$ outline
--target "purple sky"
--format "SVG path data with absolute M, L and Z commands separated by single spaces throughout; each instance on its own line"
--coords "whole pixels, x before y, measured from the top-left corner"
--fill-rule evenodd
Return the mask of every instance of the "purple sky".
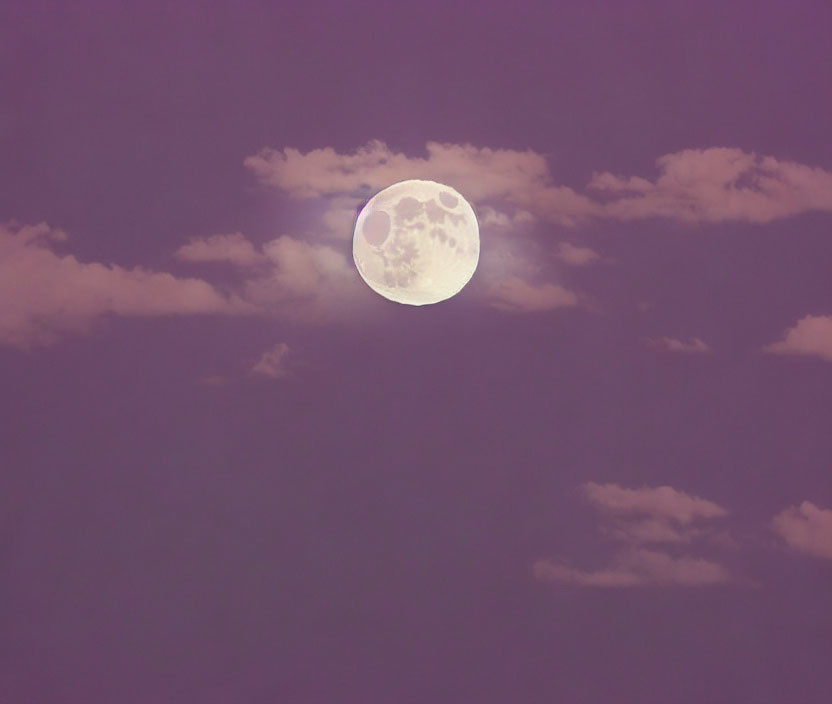
M 822 703 L 832 690 L 832 283 L 832 5 L 825 2 L 268 2 L 60 3 L 7 0 L 0 10 L 0 701 L 12 704 L 97 703 L 518 704 Z M 475 277 L 458 296 L 434 306 L 402 307 L 371 292 L 354 271 L 350 237 L 355 210 L 375 191 L 404 178 L 429 178 L 452 185 L 470 200 L 480 220 L 482 255 Z

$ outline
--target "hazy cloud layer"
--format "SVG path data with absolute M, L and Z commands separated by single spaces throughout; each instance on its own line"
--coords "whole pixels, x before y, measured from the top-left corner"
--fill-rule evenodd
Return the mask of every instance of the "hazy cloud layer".
M 511 228 L 540 219 L 569 226 L 593 218 L 629 219 L 662 216 L 689 222 L 745 221 L 759 223 L 814 210 L 832 210 L 832 174 L 821 169 L 729 148 L 690 149 L 662 156 L 656 162 L 658 174 L 653 181 L 642 176 L 595 173 L 584 195 L 554 182 L 545 157 L 537 152 L 428 142 L 425 156 L 413 157 L 393 151 L 380 141 L 372 141 L 349 154 L 325 148 L 308 151 L 264 149 L 244 162 L 262 181 L 298 198 L 323 198 L 319 231 L 301 239 L 285 235 L 258 247 L 239 232 L 192 238 L 175 252 L 178 259 L 193 263 L 228 262 L 244 273 L 237 295 L 224 294 L 205 280 L 96 262 L 86 263 L 53 250 L 64 234 L 47 226 L 0 226 L 0 342 L 22 346 L 51 342 L 67 332 L 84 330 L 97 316 L 260 312 L 308 322 L 354 319 L 374 296 L 360 280 L 347 251 L 318 243 L 322 237 L 349 234 L 361 199 L 397 180 L 424 177 L 454 185 L 474 203 L 484 228 L 491 231 L 488 248 L 496 253 L 490 262 L 485 255 L 470 294 L 478 301 L 504 312 L 527 314 L 580 305 L 580 296 L 548 278 L 523 252 L 506 246 Z M 764 348 L 770 353 L 814 355 L 832 361 L 832 316 L 809 315 L 784 332 L 783 339 Z M 574 267 L 599 260 L 595 251 L 562 241 L 553 256 Z M 687 342 L 670 337 L 651 341 L 673 352 L 704 353 L 709 348 L 699 337 Z
M 772 529 L 794 550 L 819 557 L 832 559 L 832 510 L 820 508 L 811 502 L 805 501 L 798 507 L 792 506 L 788 507 L 775 516 L 772 522 Z
M 764 347 L 764 351 L 775 354 L 783 354 L 816 356 L 828 361 L 832 361 L 832 316 L 807 315 L 785 331 L 783 339 Z
M 762 223 L 811 211 L 832 211 L 832 174 L 822 169 L 730 148 L 688 149 L 661 156 L 656 160 L 658 175 L 653 181 L 641 176 L 595 173 L 587 186 L 587 194 L 582 194 L 567 186 L 554 184 L 545 156 L 528 149 L 524 151 L 432 142 L 426 144 L 427 157 L 408 157 L 376 139 L 350 153 L 340 153 L 329 147 L 304 152 L 288 147 L 281 150 L 266 148 L 244 160 L 261 181 L 302 199 L 323 196 L 368 195 L 394 182 L 412 178 L 436 180 L 454 186 L 472 202 L 499 201 L 518 210 L 560 224 L 571 225 L 590 218 L 629 220 L 662 216 L 691 223 L 734 221 Z M 484 220 L 495 217 L 485 212 Z M 514 216 L 503 212 L 506 220 Z
M 73 255 L 58 254 L 52 250 L 53 243 L 66 240 L 66 234 L 45 224 L 30 226 L 7 225 L 0 225 L 0 343 L 24 347 L 52 343 L 64 334 L 86 330 L 94 319 L 106 314 L 126 316 L 156 316 L 205 313 L 246 314 L 253 312 L 255 308 L 238 297 L 225 295 L 203 280 L 192 278 L 178 278 L 168 273 L 149 271 L 139 268 L 126 269 L 115 265 L 79 262 Z

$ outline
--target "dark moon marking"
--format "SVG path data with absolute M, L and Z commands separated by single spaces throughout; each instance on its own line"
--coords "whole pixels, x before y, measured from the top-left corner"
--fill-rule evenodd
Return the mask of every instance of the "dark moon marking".
M 377 246 L 381 246 L 387 238 L 390 231 L 391 219 L 387 212 L 379 210 L 370 213 L 364 221 L 362 231 L 365 238 L 370 245 Z
M 425 204 L 428 220 L 432 223 L 440 223 L 444 222 L 447 211 L 440 207 L 436 201 L 432 199 Z
M 456 207 L 458 203 L 458 200 L 455 196 L 448 192 L 443 191 L 439 193 L 439 198 L 442 204 L 447 207 L 452 208 Z
M 409 220 L 414 218 L 420 214 L 422 206 L 421 202 L 415 198 L 411 197 L 403 197 L 395 204 L 396 215 L 405 220 Z

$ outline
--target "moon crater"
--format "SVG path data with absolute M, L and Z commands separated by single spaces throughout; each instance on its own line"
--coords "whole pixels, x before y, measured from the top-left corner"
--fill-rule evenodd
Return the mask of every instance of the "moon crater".
M 439 195 L 439 199 L 442 204 L 443 205 L 449 208 L 455 208 L 458 203 L 458 199 L 453 195 L 447 191 L 442 191 Z
M 389 214 L 384 211 L 380 210 L 372 213 L 367 217 L 363 224 L 362 232 L 368 243 L 377 247 L 381 246 L 387 238 L 390 230 L 391 222 Z

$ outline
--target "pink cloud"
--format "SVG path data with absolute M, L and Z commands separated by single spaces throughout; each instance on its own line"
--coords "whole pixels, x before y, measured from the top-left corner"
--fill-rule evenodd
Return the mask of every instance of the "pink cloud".
M 581 486 L 582 492 L 597 510 L 601 510 L 611 522 L 608 526 L 602 526 L 602 531 L 617 540 L 635 544 L 654 543 L 683 543 L 712 533 L 712 529 L 694 526 L 694 521 L 707 521 L 727 515 L 727 511 L 717 504 L 668 487 L 629 489 L 613 484 L 602 485 L 590 482 Z
M 697 337 L 692 338 L 689 342 L 669 337 L 662 337 L 648 340 L 651 345 L 671 352 L 675 352 L 685 354 L 703 354 L 709 352 L 710 348 L 704 341 Z
M 548 219 L 563 224 L 571 224 L 595 211 L 597 206 L 589 199 L 576 193 L 569 187 L 553 185 L 545 157 L 531 150 L 495 149 L 464 144 L 439 143 L 430 141 L 426 143 L 427 157 L 411 157 L 393 151 L 381 141 L 374 139 L 351 153 L 339 153 L 328 147 L 303 153 L 290 147 L 279 150 L 265 148 L 243 161 L 264 184 L 275 186 L 295 197 L 308 198 L 325 196 L 368 195 L 398 181 L 409 179 L 427 179 L 445 183 L 457 189 L 471 202 L 495 199 L 504 201 L 518 210 L 518 214 L 506 215 L 510 220 L 517 216 L 522 220 L 537 212 Z M 485 213 L 486 225 L 501 224 L 498 219 L 493 224 Z
M 718 563 L 701 558 L 686 556 L 674 557 L 665 552 L 638 548 L 631 548 L 619 552 L 608 567 L 594 571 L 583 570 L 549 560 L 539 560 L 533 566 L 533 574 L 539 581 L 563 583 L 594 587 L 617 588 L 654 585 L 695 587 L 732 582 L 734 578 L 727 569 Z
M 615 484 L 600 484 L 589 482 L 580 487 L 584 494 L 596 508 L 613 515 L 639 515 L 670 520 L 680 525 L 687 525 L 697 518 L 707 519 L 723 517 L 728 513 L 726 509 L 715 503 L 666 486 L 654 488 L 645 487 L 637 489 L 628 489 Z
M 603 204 L 566 186 L 548 185 L 524 191 L 518 190 L 506 197 L 506 201 L 514 206 L 522 208 L 540 218 L 556 224 L 571 227 L 582 223 L 594 217 L 599 217 L 603 215 Z
M 535 219 L 531 213 L 521 210 L 509 215 L 503 212 L 497 210 L 489 206 L 484 206 L 477 209 L 477 215 L 478 223 L 481 228 L 488 227 L 504 228 L 520 224 L 533 222 Z
M 376 139 L 350 153 L 340 153 L 329 147 L 303 152 L 289 147 L 279 150 L 266 148 L 245 159 L 245 164 L 263 182 L 299 198 L 369 194 L 397 181 L 414 178 L 437 180 L 455 187 L 472 202 L 497 200 L 518 211 L 564 225 L 574 225 L 592 218 L 623 220 L 663 217 L 689 222 L 745 221 L 759 224 L 809 211 L 832 211 L 832 173 L 822 169 L 730 148 L 687 149 L 659 157 L 656 162 L 659 173 L 654 182 L 639 176 L 619 176 L 608 172 L 596 173 L 588 184 L 589 194 L 582 194 L 567 186 L 555 184 L 544 156 L 532 150 L 523 151 L 433 142 L 426 143 L 427 157 L 411 157 L 393 150 Z M 503 213 L 508 222 L 515 216 L 511 213 Z M 488 225 L 489 214 L 482 215 Z
M 650 217 L 666 217 L 691 222 L 744 221 L 754 223 L 764 223 L 810 211 L 832 211 L 832 173 L 793 162 L 754 154 L 731 148 L 709 148 L 705 149 L 689 149 L 659 157 L 656 162 L 660 174 L 654 182 L 634 177 L 619 177 L 606 172 L 595 175 L 589 184 L 590 189 L 617 196 L 605 204 L 599 214 L 608 218 L 628 220 Z
M 653 190 L 654 186 L 649 180 L 642 178 L 633 176 L 628 178 L 616 176 L 608 172 L 594 174 L 589 184 L 590 188 L 600 191 L 606 191 L 614 193 L 646 193 Z
M 792 506 L 788 507 L 775 516 L 772 521 L 772 528 L 789 546 L 798 551 L 819 557 L 832 558 L 832 510 L 820 508 L 808 501 L 804 501 L 799 507 Z
M 263 353 L 257 362 L 252 366 L 251 370 L 252 374 L 263 376 L 273 379 L 278 379 L 286 377 L 291 374 L 290 363 L 290 359 L 292 355 L 291 349 L 287 343 L 282 342 L 276 344 L 270 349 Z
M 174 253 L 179 260 L 194 262 L 228 262 L 240 266 L 250 266 L 261 262 L 263 258 L 256 250 L 253 244 L 241 233 L 237 232 L 229 234 L 218 234 L 205 237 L 194 237 L 186 244 L 182 246 Z
M 351 240 L 357 212 L 363 200 L 356 197 L 331 197 L 321 217 L 327 233 L 334 237 Z
M 725 509 L 714 503 L 668 487 L 627 489 L 614 484 L 599 484 L 590 482 L 581 486 L 581 490 L 594 507 L 602 511 L 612 522 L 612 528 L 603 528 L 606 534 L 627 544 L 616 551 L 608 565 L 599 570 L 586 570 L 574 567 L 562 561 L 540 560 L 533 565 L 534 576 L 541 581 L 556 582 L 595 587 L 628 587 L 654 585 L 700 586 L 738 581 L 720 564 L 700 557 L 674 556 L 667 552 L 645 548 L 642 544 L 657 543 L 682 544 L 701 536 L 714 537 L 714 532 L 691 525 L 695 519 L 708 520 L 727 515 Z M 731 537 L 721 532 L 716 538 L 721 544 Z
M 515 313 L 526 313 L 546 311 L 558 308 L 575 306 L 579 303 L 577 295 L 571 291 L 553 283 L 546 283 L 539 285 L 533 285 L 515 275 L 497 282 L 490 289 L 488 294 L 491 306 L 500 310 Z
M 569 266 L 585 266 L 595 262 L 599 259 L 599 255 L 590 248 L 576 246 L 566 242 L 561 242 L 556 255 Z
M 471 200 L 508 196 L 546 183 L 549 177 L 548 168 L 544 157 L 530 150 L 522 151 L 433 142 L 426 143 L 427 158 L 409 157 L 391 150 L 381 141 L 373 140 L 351 153 L 339 153 L 329 147 L 317 149 L 304 153 L 290 147 L 279 150 L 265 148 L 243 161 L 264 183 L 275 186 L 296 197 L 303 198 L 340 194 L 374 192 L 394 182 L 409 179 L 431 179 L 453 186 Z
M 269 263 L 269 268 L 255 274 L 244 283 L 244 298 L 260 308 L 278 316 L 303 322 L 318 323 L 340 319 L 354 320 L 373 304 L 377 295 L 362 282 L 351 260 L 344 253 L 326 245 L 313 244 L 284 235 L 263 245 L 263 254 Z
M 258 249 L 240 233 L 229 235 L 217 235 L 207 238 L 195 238 L 178 250 L 177 256 L 194 261 L 232 261 L 244 268 L 249 266 L 247 278 L 242 284 L 241 297 L 262 312 L 302 322 L 323 323 L 339 319 L 355 320 L 371 309 L 379 311 L 377 306 L 371 306 L 378 296 L 359 278 L 351 257 L 342 248 L 306 241 L 285 235 L 265 243 Z M 535 276 L 540 267 L 532 264 L 521 254 L 496 242 L 485 255 L 478 276 L 482 285 L 472 287 L 473 298 L 503 311 L 524 313 L 577 305 L 578 297 L 574 293 L 552 283 L 536 285 L 527 282 L 527 277 Z
M 85 331 L 95 318 L 108 314 L 127 316 L 158 316 L 207 313 L 244 314 L 254 312 L 254 307 L 235 296 L 224 295 L 202 279 L 178 278 L 168 273 L 148 271 L 140 268 L 125 269 L 116 265 L 80 262 L 74 256 L 57 254 L 51 249 L 51 242 L 66 240 L 65 234 L 44 224 L 32 226 L 0 225 L 0 343 L 23 347 L 54 342 L 64 334 Z
M 832 316 L 825 316 L 807 315 L 790 328 L 785 331 L 784 337 L 781 341 L 765 346 L 763 351 L 776 354 L 805 355 L 816 356 L 828 361 L 832 361 Z

